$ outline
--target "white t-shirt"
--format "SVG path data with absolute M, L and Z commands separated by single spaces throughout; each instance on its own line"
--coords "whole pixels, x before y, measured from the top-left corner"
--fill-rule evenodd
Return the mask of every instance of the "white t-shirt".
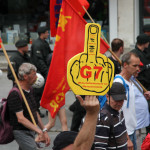
M 135 100 L 135 107 L 136 113 L 137 125 L 136 129 L 140 129 L 146 127 L 150 124 L 149 112 L 148 103 L 146 99 L 141 91 L 143 91 L 139 84 L 136 82 L 134 78 L 131 79 L 137 84 L 140 89 L 140 91 L 134 83 Z
M 134 85 L 130 80 L 130 82 L 124 79 L 126 84 L 129 86 L 129 106 L 127 109 L 127 100 L 124 100 L 124 105 L 123 103 L 122 109 L 124 114 L 126 127 L 127 129 L 128 135 L 129 135 L 133 134 L 136 128 L 137 124 L 136 118 L 135 107 L 135 98 L 134 89 Z M 114 81 L 114 82 L 118 82 L 123 84 L 123 83 L 122 79 L 118 78 L 117 77 Z M 127 91 L 126 97 L 128 98 L 128 93 Z

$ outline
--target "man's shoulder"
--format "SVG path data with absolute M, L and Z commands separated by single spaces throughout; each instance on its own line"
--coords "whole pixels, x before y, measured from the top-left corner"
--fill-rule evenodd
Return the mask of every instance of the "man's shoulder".
M 18 51 L 14 53 L 13 53 L 10 58 L 10 60 L 15 60 L 18 61 L 16 59 L 22 58 L 22 56 Z
M 139 51 L 135 48 L 136 49 L 132 49 L 131 52 L 135 52 Z
M 116 62 L 113 58 L 112 56 L 107 57 L 114 63 Z
M 21 99 L 21 93 L 18 92 L 20 92 L 18 88 L 19 87 L 14 86 L 10 91 L 8 95 L 8 99 L 7 97 L 8 101 L 11 99 L 11 100 L 14 99 L 19 99 L 17 98 Z
M 39 46 L 43 43 L 42 42 L 40 38 L 38 38 L 33 42 L 31 47 L 34 47 Z
M 117 74 L 114 79 L 114 82 L 118 82 L 124 84 L 122 83 L 126 80 L 119 74 Z M 124 80 L 124 81 L 123 82 L 123 80 Z
M 139 55 L 144 52 L 142 52 L 142 51 L 137 48 L 136 48 L 132 50 L 131 51 L 131 52 L 136 54 Z
M 101 111 L 100 114 L 100 120 L 107 123 L 111 123 L 110 122 L 109 120 L 111 119 L 111 114 L 110 110 L 106 107 L 105 108 L 106 104 Z

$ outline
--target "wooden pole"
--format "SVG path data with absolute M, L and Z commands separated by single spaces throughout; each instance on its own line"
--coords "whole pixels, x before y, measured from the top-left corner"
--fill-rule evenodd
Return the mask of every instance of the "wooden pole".
M 135 78 L 138 83 L 142 88 L 144 93 L 147 92 L 147 89 Z
M 119 63 L 121 66 L 122 62 L 121 61 L 111 49 L 111 48 L 108 49 L 109 51 L 115 58 Z M 82 6 L 88 16 L 93 23 L 96 23 L 94 21 L 84 6 Z M 147 90 L 137 79 L 135 80 L 139 83 L 145 93 Z M 101 34 L 105 42 L 109 45 L 109 44 L 103 34 L 102 32 Z
M 9 66 L 13 75 L 17 85 L 19 89 L 21 94 L 26 106 L 30 116 L 34 125 L 36 126 L 36 123 L 30 108 L 25 96 L 20 85 L 15 72 L 10 61 L 6 51 L 3 44 L 1 38 L 0 40 L 0 44 L 2 48 L 4 54 L 7 60 Z

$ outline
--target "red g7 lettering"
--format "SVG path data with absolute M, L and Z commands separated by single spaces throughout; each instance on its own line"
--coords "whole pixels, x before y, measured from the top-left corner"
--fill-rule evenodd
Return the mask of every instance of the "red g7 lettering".
M 84 78 L 89 78 L 93 75 L 92 74 L 91 68 L 92 69 L 90 66 L 83 66 L 80 71 L 81 77 Z M 97 70 L 98 70 L 95 75 L 95 79 L 98 79 L 100 73 L 103 68 L 104 67 L 94 66 L 93 69 Z M 88 71 L 87 70 L 84 74 L 85 69 L 89 70 Z

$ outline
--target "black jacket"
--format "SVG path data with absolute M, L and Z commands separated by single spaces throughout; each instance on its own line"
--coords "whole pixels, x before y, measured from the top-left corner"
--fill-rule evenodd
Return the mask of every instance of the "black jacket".
M 148 64 L 150 64 L 150 60 L 146 58 L 146 54 L 142 51 L 136 46 L 135 49 L 131 50 L 133 51 L 130 51 L 138 55 L 140 59 L 140 60 L 143 64 L 144 65 L 141 69 L 141 71 L 138 76 L 139 77 L 137 77 L 140 82 L 147 88 L 149 89 L 150 87 L 150 68 L 147 67 Z
M 18 51 L 16 52 L 10 57 L 10 61 L 12 65 L 17 76 L 18 76 L 18 70 L 21 64 L 24 63 L 30 63 L 30 56 L 29 58 L 28 54 L 25 54 L 23 55 Z M 12 80 L 14 83 L 14 78 L 9 66 L 8 67 L 8 71 L 7 75 L 8 79 Z
M 33 64 L 37 67 L 38 72 L 40 72 L 44 77 L 45 78 L 46 78 L 49 66 L 49 64 L 47 64 L 47 58 L 48 56 L 51 52 L 51 50 L 48 43 L 46 43 L 48 42 L 39 38 L 38 39 L 34 41 L 31 47 L 31 60 Z

